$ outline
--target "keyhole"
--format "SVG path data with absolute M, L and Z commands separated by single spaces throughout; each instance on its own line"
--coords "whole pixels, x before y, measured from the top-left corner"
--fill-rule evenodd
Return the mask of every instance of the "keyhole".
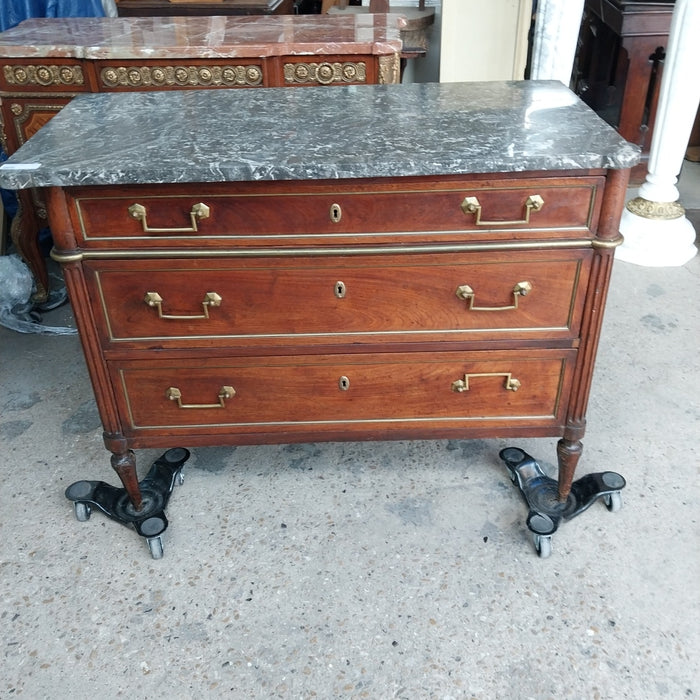
M 342 210 L 339 204 L 335 203 L 330 206 L 330 217 L 331 221 L 335 223 L 339 223 L 342 217 Z
M 346 391 L 349 389 L 350 383 L 349 379 L 345 376 L 341 376 L 338 382 L 339 387 L 341 391 Z
M 336 281 L 334 291 L 336 297 L 340 299 L 344 298 L 346 295 L 346 288 L 345 284 L 341 281 Z

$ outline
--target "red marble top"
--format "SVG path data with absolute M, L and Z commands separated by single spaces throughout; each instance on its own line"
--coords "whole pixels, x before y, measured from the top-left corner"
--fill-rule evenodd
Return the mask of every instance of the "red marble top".
M 318 55 L 342 53 L 391 54 L 401 51 L 400 31 L 405 22 L 401 17 L 391 14 L 362 14 L 341 16 L 315 15 L 236 16 L 29 19 L 0 35 L 0 57 L 65 57 L 89 59 L 170 58 L 213 58 L 260 57 L 285 54 Z

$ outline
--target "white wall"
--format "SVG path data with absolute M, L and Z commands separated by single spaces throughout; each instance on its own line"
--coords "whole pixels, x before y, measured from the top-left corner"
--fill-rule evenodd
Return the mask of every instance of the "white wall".
M 527 55 L 527 35 L 530 27 L 532 10 L 532 0 L 442 0 L 439 81 L 444 82 L 489 80 L 523 79 Z

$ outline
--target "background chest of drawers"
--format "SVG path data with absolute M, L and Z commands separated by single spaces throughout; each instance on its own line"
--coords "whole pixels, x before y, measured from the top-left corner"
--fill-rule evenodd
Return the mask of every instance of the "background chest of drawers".
M 82 18 L 32 19 L 0 34 L 0 135 L 4 152 L 12 154 L 78 94 L 101 92 L 325 86 L 400 82 L 400 20 L 394 15 L 357 15 L 339 16 L 317 15 L 258 16 Z M 47 224 L 46 205 L 37 190 L 20 193 L 21 213 L 13 222 L 12 239 L 33 272 L 37 283 L 37 301 L 44 301 L 49 287 L 44 255 L 37 242 L 37 232 Z
M 559 436 L 559 492 L 566 497 L 580 453 L 590 383 L 626 182 L 637 153 L 559 83 L 482 84 L 378 87 L 333 91 L 343 137 L 314 139 L 307 134 L 328 115 L 318 113 L 320 91 L 247 91 L 245 103 L 260 139 L 234 148 L 235 156 L 183 132 L 154 136 L 174 100 L 206 117 L 226 103 L 231 115 L 243 104 L 229 93 L 207 93 L 183 100 L 179 92 L 150 99 L 158 108 L 148 121 L 130 111 L 135 96 L 100 96 L 73 103 L 0 170 L 0 180 L 26 186 L 45 183 L 56 244 L 54 257 L 62 262 L 113 464 L 134 503 L 140 500 L 133 448 L 306 441 L 515 436 Z M 106 130 L 121 168 L 116 175 L 110 158 L 87 147 L 79 157 L 63 144 L 47 154 L 53 133 L 83 115 L 89 118 L 82 140 L 105 139 L 104 115 L 111 114 Z M 117 132 L 137 133 L 136 120 L 144 128 L 143 143 L 159 140 L 145 157 L 139 144 L 120 145 Z M 363 147 L 359 138 L 374 110 L 385 117 Z M 271 120 L 288 132 L 287 140 L 271 140 L 266 124 Z M 551 118 L 564 133 L 547 132 L 550 142 L 540 145 L 541 131 Z M 171 139 L 190 156 L 187 164 L 172 152 Z M 493 172 L 467 172 L 475 162 Z M 217 143 L 232 143 L 226 133 L 215 135 Z M 308 129 L 292 132 L 300 118 Z M 528 128 L 512 128 L 524 116 Z M 41 167 L 31 164 L 42 153 Z

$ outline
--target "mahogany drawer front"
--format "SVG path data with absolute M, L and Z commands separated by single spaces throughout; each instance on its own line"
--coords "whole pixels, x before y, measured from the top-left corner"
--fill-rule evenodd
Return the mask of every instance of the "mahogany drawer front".
M 162 187 L 136 188 L 119 197 L 108 197 L 95 190 L 80 193 L 75 200 L 74 218 L 79 244 L 85 248 L 201 248 L 229 248 L 396 243 L 423 245 L 435 242 L 556 238 L 590 238 L 597 224 L 602 177 L 573 178 L 443 182 L 389 183 L 360 181 L 334 185 L 301 185 L 290 182 L 237 183 L 226 188 L 199 184 L 192 193 L 176 194 Z M 535 196 L 543 202 L 538 212 L 526 204 Z M 478 212 L 467 211 L 477 201 Z
M 109 342 L 168 340 L 174 345 L 191 345 L 201 338 L 205 345 L 255 342 L 332 343 L 450 339 L 455 340 L 508 338 L 571 339 L 577 337 L 593 252 L 588 248 L 562 251 L 455 254 L 386 255 L 232 259 L 88 261 L 83 265 L 94 288 L 95 317 L 101 320 L 103 338 Z
M 541 350 L 523 353 L 519 351 L 333 355 L 228 359 L 132 361 L 111 365 L 111 373 L 118 392 L 122 421 L 129 432 L 167 429 L 170 434 L 193 427 L 227 431 L 253 432 L 283 427 L 288 432 L 315 429 L 319 431 L 361 431 L 371 425 L 388 429 L 433 422 L 437 425 L 506 424 L 522 421 L 531 426 L 551 426 L 562 422 L 576 350 Z

